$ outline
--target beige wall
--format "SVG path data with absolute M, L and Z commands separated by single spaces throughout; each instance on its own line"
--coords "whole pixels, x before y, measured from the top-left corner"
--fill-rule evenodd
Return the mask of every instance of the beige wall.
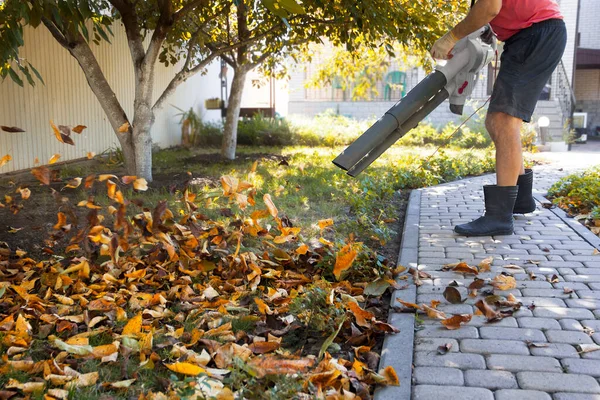
M 60 162 L 84 157 L 89 150 L 98 154 L 109 148 L 118 146 L 118 142 L 97 100 L 90 89 L 78 64 L 50 35 L 43 27 L 35 30 L 26 28 L 24 36 L 25 42 L 21 56 L 32 63 L 39 71 L 45 81 L 45 85 L 19 87 L 8 78 L 0 83 L 0 125 L 16 126 L 25 129 L 27 133 L 13 134 L 0 131 L 0 157 L 9 154 L 13 157 L 12 161 L 0 168 L 0 173 L 30 168 L 37 156 L 43 164 L 55 153 L 61 154 Z M 163 148 L 181 143 L 178 118 L 173 115 L 179 112 L 171 105 L 186 109 L 193 107 L 207 119 L 220 118 L 217 112 L 207 113 L 204 109 L 204 98 L 220 97 L 219 65 L 212 63 L 206 75 L 197 74 L 179 87 L 157 114 L 152 134 L 154 143 Z M 99 46 L 91 45 L 108 80 L 128 115 L 132 118 L 134 91 L 133 70 L 124 32 L 120 25 L 113 27 L 115 35 L 111 40 L 112 44 L 103 43 Z M 73 134 L 75 146 L 59 143 L 54 136 L 48 120 L 53 120 L 56 124 L 71 125 L 83 124 L 88 127 L 81 135 Z M 177 70 L 159 65 L 156 73 L 155 96 L 159 96 Z
M 577 70 L 577 77 L 575 83 L 575 94 L 577 101 L 594 100 L 600 100 L 600 70 L 588 69 L 581 70 Z

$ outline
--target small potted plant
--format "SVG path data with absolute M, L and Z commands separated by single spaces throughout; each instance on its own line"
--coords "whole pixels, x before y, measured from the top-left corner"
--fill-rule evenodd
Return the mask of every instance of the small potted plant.
M 218 98 L 210 98 L 205 100 L 205 107 L 207 110 L 211 110 L 220 109 L 222 104 L 221 100 Z

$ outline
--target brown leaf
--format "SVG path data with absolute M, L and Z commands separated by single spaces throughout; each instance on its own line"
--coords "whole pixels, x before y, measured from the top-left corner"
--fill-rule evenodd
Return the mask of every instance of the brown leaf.
M 458 314 L 451 317 L 441 321 L 441 322 L 447 329 L 451 330 L 455 330 L 460 328 L 461 324 L 466 323 L 467 323 L 471 320 L 472 316 L 471 314 Z
M 253 343 L 248 346 L 253 353 L 256 354 L 263 354 L 271 352 L 276 350 L 279 348 L 280 344 L 276 342 L 268 342 L 264 341 L 262 342 L 257 342 Z
M 428 306 L 424 303 L 421 307 L 427 314 L 429 318 L 442 319 L 442 320 L 447 318 L 446 314 L 443 312 L 432 307 Z
M 574 290 L 570 288 L 566 287 L 563 288 L 563 293 L 566 294 L 570 294 L 574 292 Z
M 355 318 L 358 325 L 364 327 L 371 327 L 371 321 L 375 320 L 375 315 L 368 311 L 362 309 L 358 304 L 353 301 L 349 301 L 347 305 L 348 309 L 351 311 Z
M 469 266 L 466 262 L 461 262 L 457 263 L 447 264 L 441 269 L 445 271 L 450 270 L 458 273 L 469 274 L 478 274 L 478 271 L 476 267 Z
M 51 126 L 53 130 L 55 136 L 60 142 L 66 144 L 73 145 L 75 144 L 71 138 L 70 135 L 70 131 L 69 127 L 63 125 L 59 125 L 58 127 L 52 122 L 54 121 L 50 121 Z
M 502 291 L 511 290 L 516 288 L 516 281 L 514 277 L 501 274 L 493 278 L 492 284 L 495 288 Z
M 32 168 L 31 172 L 34 177 L 43 184 L 45 185 L 49 185 L 50 183 L 50 171 L 47 167 L 43 166 Z
M 5 126 L 0 126 L 0 130 L 10 133 L 22 133 L 26 131 L 18 127 L 12 126 L 13 127 Z
M 73 128 L 72 127 L 72 131 L 76 133 L 81 134 L 83 130 L 87 128 L 87 126 L 83 125 L 78 125 Z
M 460 292 L 454 287 L 447 286 L 443 294 L 445 299 L 449 302 L 453 304 L 458 304 L 463 302 Z
M 491 268 L 491 264 L 493 261 L 493 256 L 491 256 L 481 261 L 478 266 L 479 268 L 479 272 L 483 273 L 484 272 L 489 272 Z
M 306 358 L 296 359 L 283 359 L 276 356 L 264 356 L 254 358 L 248 361 L 248 365 L 256 372 L 258 378 L 262 378 L 267 375 L 278 374 L 276 375 L 301 373 L 305 372 L 314 365 L 315 360 Z
M 487 318 L 488 322 L 496 321 L 502 319 L 502 315 L 497 311 L 496 311 L 491 307 L 490 307 L 488 303 L 483 300 L 480 300 L 474 304 L 481 311 L 483 315 Z
M 548 281 L 551 283 L 558 283 L 560 281 L 559 278 L 555 273 L 551 278 L 550 277 Z
M 420 305 L 414 303 L 406 302 L 400 299 L 397 299 L 397 301 L 403 305 L 408 308 L 412 308 L 418 310 L 422 310 L 421 306 L 418 306 Z
M 449 342 L 447 343 L 439 346 L 437 350 L 437 352 L 439 355 L 443 355 L 449 352 L 451 349 L 453 345 L 451 342 Z

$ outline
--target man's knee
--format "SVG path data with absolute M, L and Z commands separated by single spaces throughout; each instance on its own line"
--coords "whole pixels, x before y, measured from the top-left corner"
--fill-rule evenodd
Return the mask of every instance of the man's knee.
M 496 142 L 502 136 L 516 136 L 520 135 L 520 129 L 522 122 L 522 120 L 506 113 L 498 112 L 494 112 L 486 114 L 485 126 L 493 141 Z

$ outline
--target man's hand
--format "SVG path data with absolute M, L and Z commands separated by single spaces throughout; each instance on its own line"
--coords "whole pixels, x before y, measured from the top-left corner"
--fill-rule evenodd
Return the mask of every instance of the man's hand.
M 435 42 L 430 52 L 434 59 L 446 60 L 452 58 L 451 51 L 454 47 L 458 39 L 451 30 Z

